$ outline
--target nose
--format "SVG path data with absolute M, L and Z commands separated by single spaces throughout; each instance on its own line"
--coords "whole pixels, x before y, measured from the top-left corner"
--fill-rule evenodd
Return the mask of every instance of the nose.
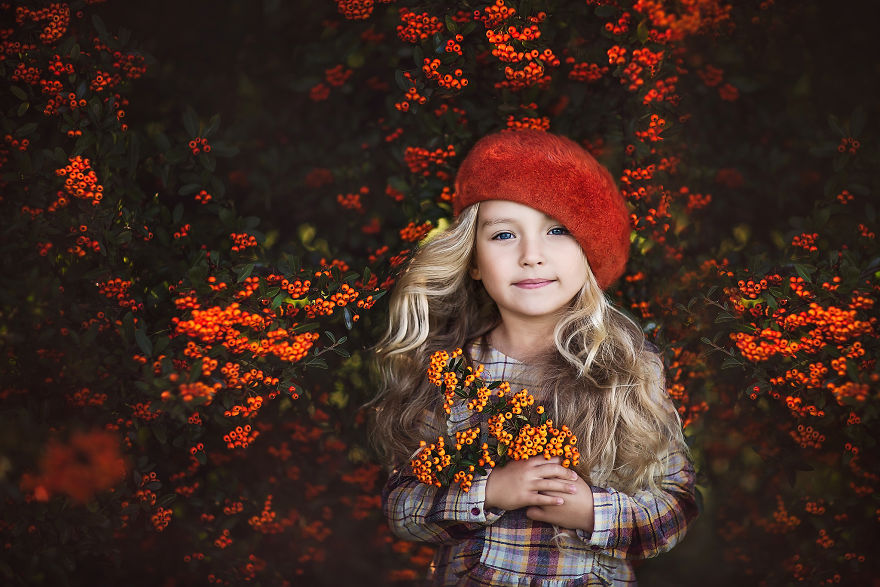
M 544 260 L 544 252 L 540 240 L 535 238 L 523 237 L 521 243 L 521 249 L 520 262 L 521 266 L 538 266 L 543 264 Z

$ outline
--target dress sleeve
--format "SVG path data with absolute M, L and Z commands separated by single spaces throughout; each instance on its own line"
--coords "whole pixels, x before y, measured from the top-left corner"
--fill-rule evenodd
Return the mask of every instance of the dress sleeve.
M 612 488 L 592 487 L 594 507 L 594 524 L 592 533 L 577 529 L 577 535 L 595 551 L 604 551 L 612 557 L 624 559 L 643 559 L 656 556 L 673 548 L 684 536 L 690 523 L 695 519 L 698 513 L 695 490 L 695 472 L 686 445 L 673 445 L 662 460 L 664 474 L 657 484 L 658 491 L 639 491 L 634 494 L 627 494 Z M 655 401 L 677 421 L 678 417 L 670 397 L 661 384 L 656 390 Z M 664 379 L 661 363 L 658 358 L 655 362 L 658 369 L 657 378 L 661 383 Z M 649 351 L 656 355 L 660 352 L 655 345 L 648 343 Z
M 660 492 L 640 491 L 631 495 L 609 488 L 593 487 L 594 513 L 593 533 L 577 530 L 577 534 L 595 551 L 604 551 L 612 557 L 626 559 L 642 559 L 656 556 L 671 549 L 683 538 L 690 523 L 697 515 L 694 468 L 683 447 L 667 455 L 664 460 L 665 474 L 659 485 Z
M 383 511 L 394 534 L 403 539 L 443 544 L 456 543 L 482 527 L 494 523 L 502 514 L 502 510 L 485 511 L 485 487 L 488 476 L 475 477 L 468 492 L 462 491 L 458 485 L 442 488 L 422 483 L 414 477 L 395 470 L 388 479 L 382 494 Z

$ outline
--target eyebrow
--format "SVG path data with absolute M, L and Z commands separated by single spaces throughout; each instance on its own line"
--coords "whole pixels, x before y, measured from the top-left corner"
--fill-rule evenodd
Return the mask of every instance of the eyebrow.
M 511 218 L 498 218 L 496 219 L 492 219 L 482 222 L 481 227 L 486 228 L 484 227 L 492 226 L 500 224 L 509 223 L 513 223 L 516 221 Z
M 484 228 L 507 223 L 516 223 L 518 220 L 511 218 L 496 218 L 483 221 L 480 226 Z M 553 222 L 559 222 L 547 214 L 544 214 L 546 220 Z

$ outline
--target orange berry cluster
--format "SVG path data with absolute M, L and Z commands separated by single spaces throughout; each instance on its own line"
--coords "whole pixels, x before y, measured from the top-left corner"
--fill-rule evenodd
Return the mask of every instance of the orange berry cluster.
M 847 190 L 842 190 L 836 197 L 837 201 L 842 204 L 846 205 L 854 200 L 854 195 Z
M 628 50 L 624 47 L 615 45 L 607 50 L 607 53 L 610 65 L 624 65 L 626 62 L 626 55 Z
M 212 200 L 212 196 L 206 190 L 202 189 L 194 197 L 195 201 L 201 204 L 207 204 Z
M 362 214 L 365 212 L 361 202 L 361 196 L 365 196 L 369 193 L 369 189 L 365 186 L 362 186 L 358 193 L 338 194 L 336 197 L 337 201 L 343 208 L 355 211 Z
M 231 450 L 238 448 L 246 448 L 260 435 L 259 431 L 254 429 L 249 424 L 244 426 L 238 426 L 223 436 L 223 440 L 227 443 L 227 448 Z
M 774 534 L 783 534 L 788 532 L 797 527 L 802 521 L 794 515 L 790 515 L 785 507 L 784 502 L 781 496 L 776 495 L 777 507 L 772 516 L 772 521 L 768 520 L 759 520 L 759 524 L 764 527 L 767 532 Z
M 325 100 L 329 97 L 330 92 L 330 88 L 322 82 L 319 82 L 318 84 L 311 88 L 309 95 L 310 99 L 315 102 L 319 102 Z
M 237 355 L 248 352 L 257 357 L 273 355 L 286 362 L 295 362 L 303 358 L 319 335 L 315 333 L 306 333 L 295 335 L 282 331 L 273 331 L 272 335 L 258 341 L 251 341 L 241 332 L 240 328 L 249 328 L 260 332 L 265 330 L 268 325 L 267 320 L 257 314 L 241 310 L 238 303 L 235 302 L 224 308 L 217 306 L 204 310 L 193 309 L 191 320 L 181 320 L 177 317 L 172 318 L 175 335 L 185 335 L 207 344 L 220 343 L 230 352 Z M 292 335 L 293 342 L 288 342 Z
M 461 48 L 460 44 L 463 40 L 463 36 L 460 34 L 456 34 L 454 38 L 447 40 L 445 47 L 445 52 L 450 53 L 455 53 L 460 56 L 463 54 Z
M 108 298 L 115 298 L 121 307 L 129 308 L 137 305 L 136 302 L 128 297 L 128 291 L 133 281 L 116 278 L 106 282 L 98 283 L 99 293 Z
M 85 235 L 78 235 L 73 245 L 67 248 L 67 252 L 77 256 L 82 257 L 86 255 L 89 249 L 96 253 L 101 251 L 100 243 L 96 240 L 92 239 Z
M 612 22 L 605 23 L 605 30 L 613 35 L 621 35 L 626 33 L 629 29 L 631 21 L 631 15 L 628 11 L 623 13 L 616 23 Z
M 874 328 L 877 319 L 873 317 L 870 321 L 858 320 L 856 316 L 856 310 L 845 310 L 835 306 L 823 307 L 814 302 L 810 304 L 809 309 L 799 313 L 788 315 L 784 321 L 785 328 L 791 330 L 799 327 L 810 326 L 814 327 L 809 333 L 811 337 L 818 338 L 825 342 L 830 343 L 844 344 L 855 338 L 875 335 Z
M 660 135 L 666 127 L 666 120 L 656 114 L 652 114 L 649 124 L 649 128 L 644 131 L 636 131 L 635 134 L 642 142 L 658 142 L 664 140 Z
M 183 225 L 177 230 L 173 234 L 173 239 L 178 240 L 187 236 L 188 236 L 189 232 L 191 228 L 191 224 L 187 223 Z
M 735 345 L 746 359 L 752 362 L 759 362 L 766 361 L 777 354 L 782 354 L 786 356 L 793 356 L 799 348 L 798 342 L 790 342 L 782 337 L 782 333 L 770 328 L 765 328 L 757 335 L 751 335 L 741 332 L 731 333 L 730 338 L 735 341 Z
M 714 66 L 708 63 L 705 67 L 696 72 L 706 86 L 713 87 L 718 86 L 723 80 L 723 69 Z
M 38 67 L 28 66 L 23 63 L 19 63 L 13 71 L 11 77 L 12 81 L 22 81 L 30 85 L 37 85 L 41 83 L 41 71 Z M 56 82 L 59 88 L 61 87 L 61 82 Z
M 343 86 L 353 73 L 353 69 L 346 68 L 344 65 L 340 64 L 332 68 L 325 70 L 325 79 L 331 86 L 338 87 Z
M 139 402 L 134 405 L 133 408 L 132 416 L 148 422 L 157 418 L 162 412 L 161 410 L 151 411 L 150 408 L 150 402 Z
M 568 75 L 569 79 L 576 81 L 587 82 L 594 82 L 599 80 L 610 71 L 608 66 L 600 66 L 599 64 L 586 62 L 580 63 L 576 63 L 575 57 L 567 57 L 565 62 L 573 67 Z
M 645 79 L 641 76 L 646 69 L 648 70 L 647 77 L 649 78 L 654 76 L 656 69 L 662 60 L 664 53 L 663 51 L 653 52 L 646 48 L 634 50 L 632 60 L 623 70 L 620 83 L 625 84 L 629 81 L 628 90 L 632 91 L 636 91 L 645 83 Z M 609 49 L 609 59 L 611 54 Z M 620 60 L 618 57 L 618 64 Z
M 193 155 L 197 155 L 201 152 L 209 153 L 211 150 L 211 146 L 208 142 L 207 138 L 201 137 L 196 137 L 189 141 L 188 145 Z
M 509 459 L 520 460 L 540 455 L 547 459 L 561 455 L 563 467 L 578 466 L 580 456 L 576 445 L 577 439 L 565 425 L 557 429 L 546 415 L 543 406 L 535 405 L 534 397 L 524 389 L 510 396 L 510 383 L 502 382 L 485 385 L 480 378 L 483 372 L 482 364 L 475 370 L 464 366 L 460 347 L 451 354 L 441 350 L 431 356 L 427 377 L 430 382 L 444 390 L 444 411 L 449 414 L 460 397 L 469 411 L 489 413 L 489 420 L 484 424 L 457 431 L 449 442 L 442 434 L 435 443 L 420 442 L 420 448 L 410 462 L 415 477 L 424 483 L 440 486 L 458 483 L 464 492 L 469 490 L 475 473 L 485 474 L 483 467 L 503 464 Z M 485 432 L 490 440 L 477 447 L 477 439 Z M 479 469 L 472 465 L 464 466 L 465 462 L 478 463 Z
M 735 101 L 739 96 L 739 91 L 736 87 L 729 83 L 724 83 L 719 89 L 719 95 L 723 100 L 730 101 Z
M 447 159 L 456 157 L 456 151 L 454 145 L 450 144 L 445 149 L 439 148 L 432 151 L 419 147 L 406 147 L 404 155 L 404 159 L 411 173 L 426 176 L 431 175 L 431 166 L 445 166 Z M 441 179 L 448 179 L 450 174 L 437 170 L 436 175 Z
M 251 297 L 255 291 L 259 289 L 260 283 L 260 277 L 252 276 L 245 279 L 242 285 L 242 289 L 234 294 L 234 298 L 239 301 Z M 226 284 L 222 282 L 217 285 L 211 285 L 211 289 L 214 291 L 219 291 L 226 288 Z M 210 284 L 217 280 L 212 276 L 208 278 L 209 285 Z
M 10 134 L 6 134 L 4 137 L 5 142 L 11 147 L 20 151 L 26 151 L 28 148 L 30 143 L 29 139 L 25 139 L 19 140 L 15 138 Z
M 516 393 L 507 401 L 506 409 L 491 417 L 488 422 L 488 434 L 497 439 L 500 445 L 506 445 L 506 455 L 515 460 L 521 460 L 540 455 L 547 459 L 561 455 L 563 467 L 573 467 L 578 465 L 580 456 L 576 445 L 577 439 L 565 424 L 560 428 L 554 427 L 551 419 L 537 426 L 528 423 L 522 424 L 520 416 L 529 411 L 535 402 L 534 397 L 525 389 Z M 538 405 L 533 410 L 536 414 L 543 415 L 545 411 L 543 406 Z
M 234 405 L 231 409 L 224 412 L 224 417 L 235 417 L 240 416 L 246 418 L 252 419 L 257 416 L 258 413 L 263 404 L 263 397 L 260 396 L 246 398 L 246 405 Z
M 524 117 L 518 120 L 513 115 L 509 115 L 506 123 L 506 127 L 514 130 L 531 129 L 545 131 L 549 130 L 550 125 L 550 121 L 549 117 Z
M 90 160 L 77 155 L 68 159 L 70 163 L 66 166 L 55 171 L 56 175 L 60 177 L 65 176 L 64 187 L 67 194 L 74 197 L 88 201 L 94 206 L 98 205 L 103 197 L 104 187 L 98 182 L 97 177 L 92 169 Z M 64 196 L 59 191 L 59 201 Z
M 112 66 L 116 69 L 121 70 L 124 76 L 129 79 L 136 79 L 144 75 L 147 69 L 145 59 L 142 55 L 134 54 L 124 54 L 120 52 L 114 52 L 113 56 L 115 60 Z
M 866 383 L 860 383 L 848 381 L 840 385 L 828 382 L 827 387 L 835 397 L 839 405 L 845 405 L 849 402 L 846 400 L 852 400 L 858 403 L 862 403 L 866 402 L 871 391 L 871 387 Z
M 406 42 L 417 44 L 426 39 L 443 30 L 444 26 L 440 19 L 430 15 L 426 12 L 422 13 L 416 13 L 402 6 L 399 10 L 399 14 L 402 24 L 398 25 L 396 30 L 399 38 Z
M 795 442 L 799 444 L 802 449 L 810 448 L 821 449 L 826 437 L 811 426 L 798 425 L 796 430 L 790 431 L 790 435 Z
M 437 70 L 441 64 L 441 60 L 425 58 L 422 69 L 427 79 L 436 81 L 438 85 L 446 89 L 459 90 L 468 85 L 468 79 L 463 76 L 463 70 L 459 68 L 454 69 L 452 74 L 447 73 L 443 75 Z
M 688 197 L 686 209 L 688 213 L 705 208 L 712 202 L 712 196 L 708 194 L 690 194 L 688 188 L 682 186 L 681 191 L 683 193 L 687 193 Z
M 420 442 L 420 450 L 417 454 L 411 461 L 411 468 L 416 478 L 423 483 L 440 487 L 443 485 L 437 475 L 441 471 L 451 464 L 451 457 L 446 453 L 445 446 L 445 441 L 443 436 L 439 436 L 437 442 L 429 445 L 424 441 Z
M 433 353 L 430 359 L 430 365 L 427 372 L 427 377 L 430 382 L 439 387 L 443 385 L 443 374 L 448 361 L 462 355 L 463 350 L 459 348 L 453 351 L 452 355 L 443 350 Z
M 838 152 L 843 153 L 855 154 L 858 150 L 861 142 L 851 137 L 843 137 L 841 141 L 837 148 Z
M 68 5 L 64 3 L 53 3 L 47 7 L 39 10 L 30 10 L 21 6 L 16 7 L 16 22 L 20 27 L 26 21 L 30 21 L 35 23 L 46 22 L 39 35 L 40 40 L 47 45 L 54 43 L 60 39 L 65 33 L 69 25 L 70 17 L 70 10 Z
M 480 21 L 486 29 L 493 29 L 497 27 L 516 13 L 514 8 L 506 6 L 503 0 L 495 0 L 494 4 L 488 6 L 482 10 L 478 10 L 474 11 L 473 17 L 475 21 Z
M 821 548 L 828 549 L 834 546 L 835 542 L 827 533 L 826 529 L 823 528 L 819 530 L 819 536 L 816 541 L 816 544 L 820 546 Z
M 791 246 L 801 248 L 809 252 L 815 252 L 819 249 L 815 246 L 815 242 L 819 237 L 818 233 L 807 234 L 807 233 L 803 233 L 792 238 Z
M 96 92 L 101 92 L 109 88 L 113 88 L 122 82 L 122 77 L 118 74 L 112 74 L 99 70 L 98 70 L 94 79 L 90 83 L 90 89 Z
M 372 14 L 375 4 L 374 0 L 336 0 L 337 9 L 347 20 L 365 20 Z
M 107 394 L 94 392 L 88 388 L 84 387 L 65 397 L 70 405 L 79 407 L 94 406 L 99 406 L 104 405 L 107 399 Z
M 311 281 L 298 279 L 290 280 L 279 275 L 269 274 L 266 279 L 268 284 L 276 285 L 280 285 L 281 289 L 287 291 L 291 298 L 296 299 L 304 296 L 311 289 Z
M 398 103 L 395 103 L 395 108 L 400 111 L 405 112 L 409 110 L 411 103 L 424 104 L 427 102 L 427 97 L 419 93 L 417 85 L 411 74 L 407 72 L 402 73 L 406 79 L 410 82 L 411 86 L 404 95 L 404 100 Z
M 671 11 L 663 0 L 637 0 L 633 6 L 633 10 L 647 16 L 650 23 L 648 40 L 664 44 L 673 41 L 679 41 L 702 31 L 715 29 L 730 19 L 731 6 L 714 0 L 686 0 L 681 3 L 681 9 L 677 11 Z
M 245 233 L 230 233 L 230 238 L 234 241 L 231 250 L 234 252 L 238 252 L 246 250 L 247 248 L 259 246 L 255 236 Z
M 651 164 L 644 167 L 637 167 L 632 169 L 628 168 L 623 170 L 623 174 L 620 179 L 620 183 L 625 186 L 630 186 L 634 182 L 651 180 L 653 178 L 656 168 L 655 164 Z
M 399 232 L 401 239 L 407 242 L 416 242 L 422 239 L 433 227 L 432 223 L 429 221 L 417 225 L 415 222 L 411 222 Z
M 463 445 L 471 445 L 479 436 L 482 428 L 478 427 L 471 428 L 461 431 L 455 433 L 456 442 L 455 445 L 457 450 L 462 450 Z
M 680 99 L 679 95 L 675 93 L 677 81 L 680 79 L 676 76 L 671 76 L 667 78 L 657 80 L 653 88 L 649 89 L 643 99 L 643 104 L 647 105 L 653 102 L 667 101 L 676 106 Z
M 214 545 L 221 550 L 224 549 L 233 543 L 233 541 L 230 536 L 230 532 L 229 529 L 224 529 L 219 537 L 214 541 Z
M 248 523 L 255 530 L 263 534 L 277 534 L 282 532 L 293 523 L 293 520 L 285 518 L 276 521 L 277 515 L 272 509 L 272 505 L 273 495 L 268 494 L 263 509 L 260 515 L 249 518 Z
M 476 390 L 476 396 L 467 403 L 468 409 L 478 412 L 482 412 L 489 400 L 491 395 L 491 392 L 488 387 L 484 386 Z M 507 385 L 506 390 L 509 393 L 509 383 L 505 382 L 501 386 Z M 479 368 L 479 372 L 477 376 L 482 372 L 484 366 L 480 365 Z M 504 391 L 499 391 L 498 396 L 500 397 L 503 395 Z
M 858 226 L 860 236 L 864 238 L 873 239 L 876 237 L 876 234 L 868 228 L 868 226 L 860 222 Z
M 169 509 L 159 506 L 151 517 L 151 523 L 157 531 L 162 531 L 170 524 L 173 511 Z

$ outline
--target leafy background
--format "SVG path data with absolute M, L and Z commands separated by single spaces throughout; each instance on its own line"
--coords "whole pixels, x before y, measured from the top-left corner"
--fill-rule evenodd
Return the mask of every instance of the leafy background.
M 2 3 L 2 74 L 11 89 L 2 95 L 0 270 L 0 490 L 2 496 L 0 577 L 8 584 L 85 584 L 99 577 L 112 584 L 408 584 L 425 571 L 432 549 L 392 538 L 382 521 L 378 496 L 384 476 L 367 444 L 362 406 L 374 389 L 367 350 L 383 331 L 386 293 L 401 263 L 423 237 L 451 220 L 452 177 L 463 154 L 483 134 L 506 127 L 537 126 L 578 139 L 612 170 L 631 205 L 635 227 L 629 272 L 609 293 L 665 352 L 669 384 L 698 464 L 703 512 L 680 547 L 637 568 L 643 585 L 870 583 L 879 571 L 869 551 L 880 522 L 876 475 L 878 246 L 876 198 L 878 73 L 866 3 L 667 1 L 388 2 L 379 0 L 152 2 L 147 10 L 122 2 Z M 422 65 L 437 59 L 437 76 Z

